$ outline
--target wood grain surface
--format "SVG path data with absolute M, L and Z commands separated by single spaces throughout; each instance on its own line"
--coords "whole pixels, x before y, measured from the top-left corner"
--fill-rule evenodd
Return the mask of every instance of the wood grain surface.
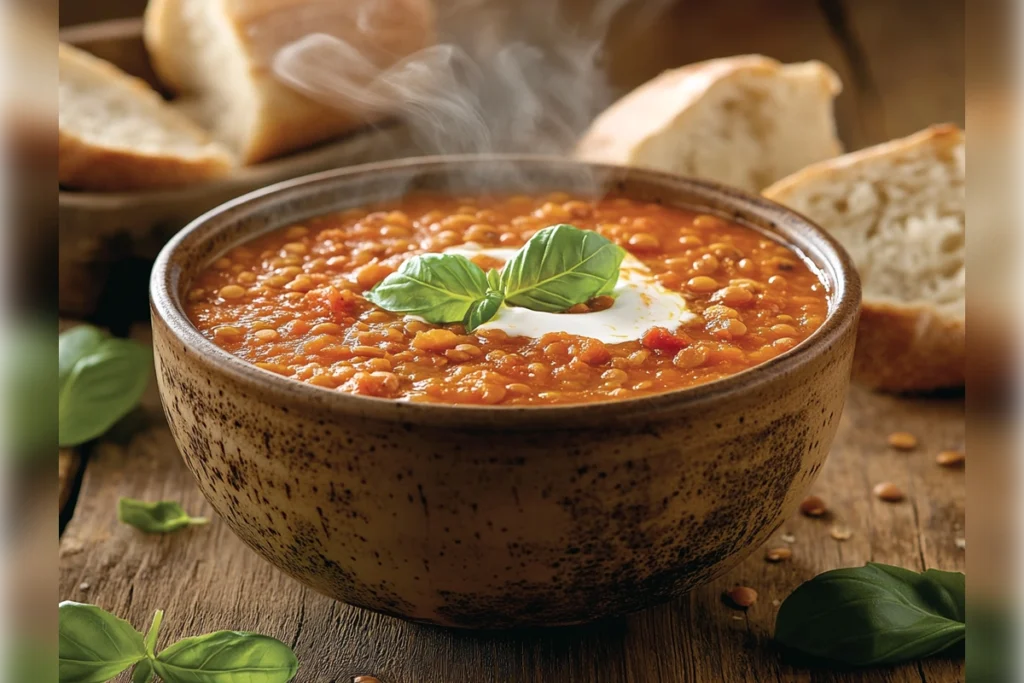
M 906 399 L 875 395 L 856 388 L 851 391 L 831 457 L 813 491 L 828 503 L 830 514 L 818 519 L 796 516 L 765 547 L 789 546 L 792 559 L 770 564 L 761 549 L 727 575 L 675 602 L 622 618 L 577 628 L 489 634 L 415 625 L 349 607 L 311 592 L 262 561 L 214 517 L 212 524 L 164 536 L 149 536 L 116 522 L 117 498 L 178 499 L 191 514 L 212 515 L 179 457 L 152 390 L 135 432 L 96 445 L 91 452 L 74 514 L 61 540 L 59 598 L 98 604 L 144 628 L 156 608 L 167 610 L 161 647 L 181 637 L 222 629 L 252 630 L 280 638 L 294 648 L 302 665 L 297 681 L 304 683 L 348 682 L 358 675 L 374 675 L 384 683 L 640 683 L 726 681 L 806 681 L 951 682 L 964 680 L 963 661 L 941 657 L 901 667 L 848 672 L 801 666 L 777 650 L 770 638 L 778 605 L 799 583 L 824 570 L 878 561 L 919 569 L 963 570 L 964 470 L 940 468 L 933 459 L 939 450 L 964 447 L 963 397 Z M 738 584 L 756 588 L 759 600 L 745 612 L 727 607 L 721 593 Z M 873 497 L 870 489 L 880 481 L 891 481 L 907 492 L 906 501 L 887 504 Z M 892 431 L 909 431 L 921 439 L 917 450 L 901 453 L 886 446 L 886 436 Z M 829 534 L 833 526 L 847 527 L 853 535 L 840 542 Z

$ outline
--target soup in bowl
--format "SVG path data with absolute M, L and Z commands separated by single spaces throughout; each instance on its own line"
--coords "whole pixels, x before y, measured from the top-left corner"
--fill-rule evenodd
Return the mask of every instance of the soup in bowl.
M 442 625 L 487 628 L 578 623 L 634 610 L 677 596 L 725 571 L 762 543 L 795 509 L 827 456 L 848 385 L 860 291 L 857 278 L 843 249 L 807 220 L 771 202 L 709 184 L 651 172 L 532 157 L 468 157 L 409 160 L 336 171 L 286 183 L 234 201 L 195 221 L 166 247 L 153 270 L 152 305 L 159 386 L 172 432 L 204 495 L 241 538 L 278 567 L 323 593 L 362 607 Z

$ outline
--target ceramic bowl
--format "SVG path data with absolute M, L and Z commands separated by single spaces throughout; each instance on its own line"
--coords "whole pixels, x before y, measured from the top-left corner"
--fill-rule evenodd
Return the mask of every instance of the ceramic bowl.
M 157 374 L 165 411 L 184 459 L 214 509 L 244 541 L 276 566 L 322 593 L 354 605 L 414 620 L 456 627 L 495 628 L 578 623 L 637 610 L 685 593 L 727 570 L 763 543 L 795 510 L 823 465 L 839 422 L 849 381 L 860 297 L 859 280 L 843 248 L 806 219 L 772 202 L 718 186 L 664 174 L 540 157 L 491 157 L 414 159 L 333 171 L 270 187 L 227 204 L 193 222 L 163 249 L 152 274 L 151 299 Z M 817 267 L 830 292 L 830 314 L 820 329 L 794 349 L 760 366 L 709 384 L 655 396 L 606 403 L 544 407 L 467 407 L 403 402 L 357 396 L 308 385 L 263 371 L 223 351 L 199 334 L 183 313 L 182 297 L 195 273 L 226 250 L 258 234 L 317 215 L 400 196 L 413 189 L 468 195 L 483 192 L 608 192 L 715 213 L 780 236 Z

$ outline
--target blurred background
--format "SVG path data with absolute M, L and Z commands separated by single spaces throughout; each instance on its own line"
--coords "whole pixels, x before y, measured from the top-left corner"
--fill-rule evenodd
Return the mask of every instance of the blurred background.
M 623 94 L 667 68 L 715 57 L 758 52 L 785 62 L 821 59 L 837 70 L 847 88 L 836 103 L 841 135 L 848 148 L 854 149 L 912 133 L 934 122 L 945 121 L 965 125 L 965 0 L 727 0 L 561 0 L 569 26 L 586 22 L 597 13 L 611 12 L 603 62 L 613 93 Z M 60 0 L 61 27 L 109 19 L 141 16 L 146 0 Z M 504 0 L 437 0 L 442 15 L 478 10 L 485 5 L 513 5 L 528 9 L 529 3 Z M 973 3 L 972 12 L 988 12 L 999 4 L 983 0 Z

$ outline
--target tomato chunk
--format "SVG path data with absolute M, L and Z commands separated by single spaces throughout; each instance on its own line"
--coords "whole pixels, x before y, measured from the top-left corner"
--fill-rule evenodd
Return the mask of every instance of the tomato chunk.
M 692 340 L 680 334 L 674 334 L 662 327 L 653 327 L 645 333 L 642 339 L 642 345 L 646 348 L 656 351 L 662 351 L 674 354 L 680 350 L 690 345 Z
M 342 290 L 332 286 L 327 286 L 310 291 L 306 296 L 306 298 L 327 306 L 335 320 L 342 320 L 355 316 L 361 307 L 362 298 L 349 290 Z

